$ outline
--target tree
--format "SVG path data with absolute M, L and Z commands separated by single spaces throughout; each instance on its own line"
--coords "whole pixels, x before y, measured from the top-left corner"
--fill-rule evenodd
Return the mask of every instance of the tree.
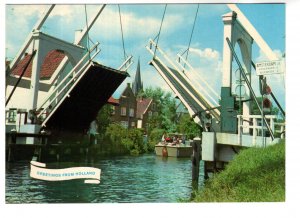
M 180 118 L 177 126 L 177 130 L 179 133 L 183 133 L 186 135 L 187 139 L 192 139 L 197 136 L 200 136 L 201 134 L 201 127 L 197 124 L 190 118 L 189 114 L 183 114 Z
M 153 100 L 156 104 L 158 112 L 158 114 L 151 117 L 148 122 L 150 131 L 156 128 L 163 129 L 169 132 L 171 132 L 176 130 L 176 102 L 171 93 L 169 92 L 164 92 L 161 88 L 157 87 L 156 88 L 148 87 L 142 94 L 141 92 L 139 96 L 147 98 L 152 98 Z
M 99 138 L 102 139 L 105 133 L 108 126 L 110 125 L 111 121 L 111 116 L 112 110 L 111 105 L 107 104 L 100 109 L 100 110 L 97 115 L 97 122 L 98 126 Z
M 116 150 L 127 150 L 128 153 L 132 154 L 136 154 L 136 155 L 147 151 L 149 149 L 146 147 L 144 147 L 143 140 L 143 134 L 141 130 L 133 128 L 129 129 L 125 129 L 124 127 L 119 124 L 111 123 L 107 128 L 105 135 L 109 140 L 108 144 L 109 143 L 111 147 L 112 147 Z

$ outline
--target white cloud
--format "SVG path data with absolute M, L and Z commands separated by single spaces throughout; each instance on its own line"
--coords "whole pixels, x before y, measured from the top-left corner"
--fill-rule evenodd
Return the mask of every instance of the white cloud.
M 190 77 L 191 77 L 192 82 L 193 80 L 198 87 L 200 82 L 200 84 L 202 84 L 201 79 L 205 80 L 212 88 L 215 92 L 220 93 L 221 88 L 222 74 L 222 61 L 220 57 L 220 53 L 219 51 L 208 48 L 200 49 L 202 48 L 190 48 L 189 62 L 193 67 L 195 70 L 194 74 L 191 72 L 189 76 Z M 206 85 L 202 85 L 204 89 L 206 89 Z
M 42 12 L 49 8 L 49 5 L 34 5 L 26 4 L 24 5 L 11 5 L 7 7 L 15 16 L 15 19 L 20 19 L 29 18 L 33 16 L 37 16 L 40 17 L 42 16 Z
M 255 60 L 256 62 L 269 61 L 269 60 L 263 51 L 260 49 L 259 51 L 259 55 Z M 283 58 L 283 54 L 282 51 L 276 49 L 274 50 L 273 51 L 273 52 L 279 60 Z
M 208 60 L 218 60 L 219 58 L 219 52 L 210 48 L 205 48 L 204 50 L 192 48 L 190 48 L 190 52 L 193 53 L 198 54 L 200 58 L 204 58 Z
M 84 5 L 56 5 L 52 12 L 51 13 L 51 17 L 56 16 L 58 16 L 63 17 L 66 22 L 74 21 L 78 14 L 82 13 L 83 14 L 85 12 Z
M 153 37 L 158 31 L 160 26 L 161 20 L 157 18 L 148 16 L 140 17 L 136 14 L 131 12 L 122 12 L 121 15 L 124 38 L 128 40 L 130 38 L 138 38 Z M 105 9 L 103 13 L 99 18 L 96 23 L 93 32 L 95 36 L 98 35 L 106 39 L 112 39 L 116 38 L 119 39 L 121 38 L 119 14 L 115 5 L 115 8 L 111 6 L 111 7 Z M 164 31 L 169 34 L 175 29 L 177 24 L 181 24 L 183 22 L 181 17 L 176 15 L 171 15 L 165 18 L 163 25 Z M 173 24 L 176 23 L 176 25 Z
M 40 5 L 7 5 L 6 8 L 6 42 L 7 54 L 6 54 L 9 58 L 13 58 L 18 50 L 33 27 L 35 23 L 33 20 L 37 20 L 41 15 L 46 8 L 46 6 Z

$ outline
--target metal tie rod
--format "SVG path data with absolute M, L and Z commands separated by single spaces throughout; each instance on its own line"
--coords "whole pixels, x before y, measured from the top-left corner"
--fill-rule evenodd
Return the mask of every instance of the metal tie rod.
M 263 119 L 270 133 L 272 140 L 274 140 L 274 136 L 272 131 L 268 123 L 267 122 L 265 115 L 264 115 L 256 98 L 256 96 L 247 77 L 239 60 L 229 39 L 230 38 L 226 37 L 226 40 L 235 59 L 243 76 L 248 87 L 252 95 L 253 96 L 254 96 L 255 103 L 256 103 L 259 110 L 262 115 L 263 113 Z

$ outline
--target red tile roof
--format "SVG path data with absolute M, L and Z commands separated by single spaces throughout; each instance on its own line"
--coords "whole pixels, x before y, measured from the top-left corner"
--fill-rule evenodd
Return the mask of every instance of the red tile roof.
M 149 98 L 145 98 L 143 99 L 139 99 L 137 102 L 137 118 L 142 118 L 142 116 L 146 111 L 149 105 L 150 105 L 152 101 L 153 100 Z
M 107 101 L 107 103 L 113 105 L 118 106 L 119 104 L 119 100 L 114 98 L 111 96 Z
M 41 79 L 50 79 L 53 74 L 65 56 L 64 52 L 60 50 L 52 50 L 47 54 L 41 67 L 40 78 Z M 22 58 L 13 70 L 11 74 L 20 76 L 22 73 L 26 65 L 30 59 L 32 55 L 33 54 L 26 54 L 23 59 Z M 28 67 L 25 72 L 24 76 L 23 77 L 31 78 L 32 66 L 32 64 L 33 60 L 32 59 Z

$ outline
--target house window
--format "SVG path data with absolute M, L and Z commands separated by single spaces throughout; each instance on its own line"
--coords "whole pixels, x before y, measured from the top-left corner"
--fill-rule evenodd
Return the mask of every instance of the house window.
M 156 104 L 154 102 L 152 105 L 152 110 L 156 110 Z
M 121 107 L 121 116 L 126 116 L 126 107 Z
M 149 111 L 148 114 L 149 117 L 153 116 L 152 115 L 152 111 Z
M 115 106 L 112 106 L 111 109 L 111 114 L 114 115 L 115 115 Z
M 130 114 L 129 112 L 130 116 L 130 117 L 134 117 L 134 109 L 132 108 L 130 108 Z
M 7 113 L 7 118 L 8 122 L 14 123 L 15 121 L 16 123 L 16 116 L 17 110 L 15 109 L 9 109 L 9 111 Z
M 135 127 L 135 122 L 131 122 L 131 127 Z
M 127 129 L 128 127 L 128 122 L 126 121 L 121 121 L 121 125 L 125 128 Z

